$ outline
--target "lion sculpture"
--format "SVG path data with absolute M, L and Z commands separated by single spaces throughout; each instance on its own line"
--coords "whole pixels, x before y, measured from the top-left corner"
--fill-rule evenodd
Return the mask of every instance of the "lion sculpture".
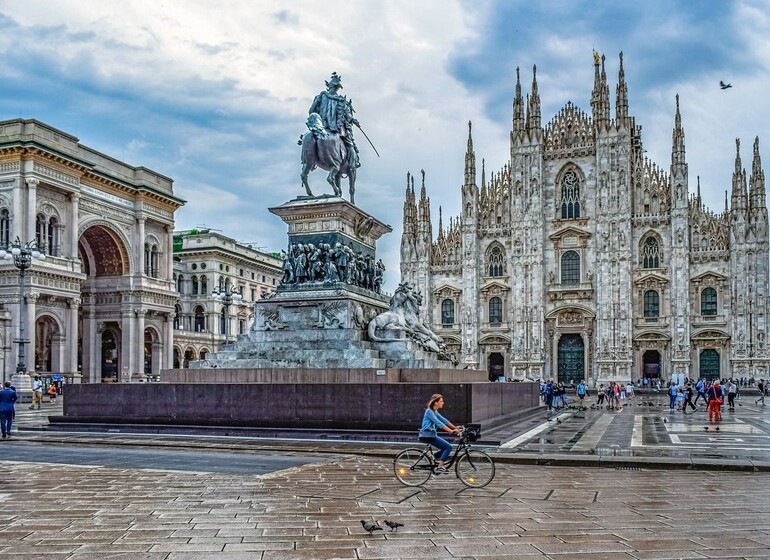
M 456 365 L 458 361 L 448 350 L 442 338 L 434 333 L 431 329 L 419 320 L 419 309 L 422 304 L 422 296 L 420 292 L 415 290 L 412 284 L 405 282 L 399 285 L 389 303 L 389 310 L 378 315 L 371 320 L 368 325 L 368 333 L 370 340 L 377 342 L 386 342 L 410 340 L 414 340 L 424 349 L 436 353 L 440 359 L 450 361 Z M 383 338 L 377 335 L 378 330 L 388 330 L 403 331 L 406 338 Z

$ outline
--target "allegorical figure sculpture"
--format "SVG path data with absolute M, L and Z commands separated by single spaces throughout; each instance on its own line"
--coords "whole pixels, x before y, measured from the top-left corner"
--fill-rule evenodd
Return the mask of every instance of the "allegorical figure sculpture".
M 309 130 L 300 138 L 302 167 L 301 176 L 302 184 L 309 197 L 313 195 L 308 183 L 308 174 L 318 167 L 328 171 L 327 181 L 333 188 L 335 195 L 342 196 L 341 181 L 343 177 L 347 177 L 349 182 L 350 202 L 354 203 L 356 171 L 360 165 L 357 146 L 353 134 L 353 126 L 360 126 L 355 116 L 352 101 L 337 92 L 342 88 L 341 78 L 335 71 L 326 83 L 327 89 L 316 96 L 311 105 L 306 123 Z
M 411 283 L 400 283 L 389 303 L 389 310 L 378 315 L 369 322 L 367 330 L 370 340 L 377 342 L 391 342 L 404 339 L 383 338 L 383 331 L 392 331 L 403 332 L 403 336 L 414 341 L 424 349 L 436 353 L 439 358 L 457 364 L 457 359 L 447 348 L 442 337 L 438 336 L 427 326 L 419 320 L 419 309 L 422 304 L 422 297 L 420 292 L 416 290 Z

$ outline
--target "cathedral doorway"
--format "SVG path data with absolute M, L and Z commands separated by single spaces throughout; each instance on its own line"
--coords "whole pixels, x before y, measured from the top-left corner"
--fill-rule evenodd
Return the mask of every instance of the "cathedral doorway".
M 498 378 L 505 375 L 504 366 L 504 356 L 498 352 L 492 352 L 488 358 L 488 380 L 493 382 L 498 380 Z
M 643 355 L 643 365 L 642 369 L 644 377 L 650 379 L 656 379 L 661 377 L 661 356 L 659 350 L 648 350 Z
M 565 334 L 560 337 L 558 345 L 558 369 L 557 380 L 565 383 L 576 382 L 585 378 L 584 365 L 585 351 L 583 338 L 578 334 Z
M 713 349 L 705 349 L 700 353 L 699 362 L 699 375 L 707 380 L 713 381 L 720 379 L 720 357 L 718 352 Z

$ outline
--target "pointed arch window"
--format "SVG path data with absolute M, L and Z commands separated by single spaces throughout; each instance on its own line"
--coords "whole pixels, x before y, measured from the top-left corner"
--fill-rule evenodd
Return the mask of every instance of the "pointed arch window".
M 660 264 L 662 260 L 662 252 L 657 239 L 649 235 L 643 242 L 640 254 L 640 266 L 645 269 L 652 268 L 660 268 Z
M 489 324 L 500 324 L 503 322 L 502 303 L 502 299 L 498 297 L 494 297 L 489 300 Z
M 701 293 L 701 316 L 713 316 L 717 315 L 717 293 L 715 289 L 707 286 Z
M 441 306 L 441 322 L 442 326 L 453 326 L 455 317 L 454 305 L 454 301 L 451 299 L 443 299 Z
M 571 285 L 580 283 L 580 255 L 575 251 L 570 250 L 564 253 L 561 258 L 561 266 L 560 270 L 561 274 L 561 283 Z
M 0 211 L 0 248 L 4 248 L 7 247 L 10 241 L 10 219 L 9 210 L 6 208 L 2 208 Z
M 561 219 L 575 219 L 581 217 L 580 190 L 580 180 L 577 174 L 573 169 L 565 173 L 562 179 L 561 188 Z
M 660 310 L 659 293 L 655 290 L 649 290 L 644 293 L 644 307 L 643 312 L 645 318 L 658 318 L 660 314 Z
M 487 269 L 489 277 L 500 277 L 505 275 L 506 271 L 505 255 L 501 246 L 495 245 L 489 250 L 487 261 Z

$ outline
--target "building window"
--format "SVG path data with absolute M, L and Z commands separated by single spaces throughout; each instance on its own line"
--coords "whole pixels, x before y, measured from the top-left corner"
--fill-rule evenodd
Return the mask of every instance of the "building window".
M 43 252 L 47 252 L 46 245 L 46 219 L 44 215 L 40 214 L 36 218 L 36 223 L 35 227 L 36 234 L 35 239 L 38 249 Z
M 505 255 L 502 248 L 498 245 L 494 245 L 488 252 L 487 265 L 488 274 L 492 277 L 497 277 L 504 276 L 506 268 L 505 265 Z
M 564 253 L 561 258 L 561 283 L 570 285 L 579 284 L 580 282 L 580 258 L 577 252 L 571 250 Z
M 562 180 L 561 219 L 575 219 L 580 217 L 580 181 L 576 172 L 571 170 L 566 172 Z
M 59 246 L 60 226 L 56 217 L 51 217 L 48 222 L 47 241 L 47 254 L 53 256 L 59 256 Z
M 191 279 L 191 295 L 198 295 L 199 291 L 199 284 L 197 276 L 193 276 Z
M 658 292 L 654 290 L 649 290 L 644 293 L 644 307 L 643 312 L 645 318 L 658 318 L 660 313 L 659 296 Z
M 441 306 L 441 324 L 444 326 L 452 326 L 454 323 L 454 301 L 450 299 L 443 299 Z
M 717 291 L 713 288 L 709 287 L 704 289 L 701 293 L 701 315 L 706 316 L 713 316 L 717 315 Z
M 176 306 L 175 307 L 175 313 L 173 321 L 173 327 L 176 331 L 180 329 L 181 315 L 182 311 L 180 306 L 178 305 Z
M 201 276 L 200 279 L 200 294 L 205 295 L 207 294 L 207 277 L 205 276 Z
M 659 268 L 662 257 L 660 246 L 658 242 L 654 237 L 650 236 L 643 243 L 641 250 L 641 267 L 646 269 L 651 268 Z
M 251 293 L 251 301 L 256 301 L 256 291 L 253 287 L 250 291 Z
M 184 286 L 183 280 L 183 276 L 179 275 L 177 278 L 177 290 L 180 294 L 184 294 L 183 288 Z
M 245 321 L 241 319 L 239 319 L 239 334 L 244 334 L 245 330 Z
M 153 245 L 151 249 L 150 272 L 150 276 L 154 278 L 159 278 L 159 251 L 157 245 Z
M 0 210 L 0 248 L 3 248 L 7 247 L 10 241 L 10 218 L 8 209 L 4 208 Z
M 492 324 L 498 324 L 502 323 L 503 314 L 502 313 L 502 302 L 501 298 L 497 297 L 492 297 L 489 302 L 489 322 Z
M 205 332 L 206 329 L 205 324 L 205 315 L 204 310 L 202 306 L 197 306 L 195 309 L 195 315 L 194 332 Z

